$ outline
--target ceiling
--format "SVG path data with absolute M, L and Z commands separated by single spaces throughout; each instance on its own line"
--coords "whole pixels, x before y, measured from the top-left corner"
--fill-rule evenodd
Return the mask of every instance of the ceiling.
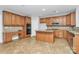
M 37 16 L 42 17 L 51 16 L 62 15 L 66 14 L 75 10 L 77 6 L 75 5 L 0 5 L 0 10 L 4 10 L 14 12 L 14 13 L 26 16 Z M 41 10 L 44 9 L 46 10 Z

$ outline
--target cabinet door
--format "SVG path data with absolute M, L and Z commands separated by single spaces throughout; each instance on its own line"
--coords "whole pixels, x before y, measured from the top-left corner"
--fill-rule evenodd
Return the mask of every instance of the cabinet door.
M 16 17 L 16 25 L 20 25 L 20 18 L 17 14 Z
M 58 17 L 58 19 L 60 21 L 58 21 L 60 25 L 66 25 L 66 17 L 65 16 L 62 16 Z
M 26 17 L 26 22 L 27 24 L 31 24 L 31 18 L 30 17 Z M 40 23 L 42 23 L 42 20 L 40 18 Z
M 14 14 L 12 14 L 12 25 L 16 25 L 16 15 Z
M 67 38 L 67 31 L 65 29 L 63 33 L 64 36 L 63 36 L 66 40 Z
M 75 52 L 79 54 L 79 34 L 76 34 L 74 39 L 73 42 L 74 43 L 73 46 L 74 52 Z
M 71 25 L 76 25 L 76 23 L 75 12 L 71 13 Z
M 12 33 L 4 33 L 4 43 L 6 43 L 12 41 Z
M 69 13 L 66 17 L 66 25 L 71 25 L 71 15 Z
M 62 21 L 63 19 L 62 24 L 65 25 L 66 25 L 66 16 L 62 16 Z
M 5 12 L 3 13 L 4 19 L 3 17 L 4 21 L 4 25 L 11 25 L 11 13 L 7 12 Z
M 64 31 L 62 30 L 55 30 L 55 37 L 59 38 L 63 38 L 64 36 L 63 32 L 64 34 Z
M 23 24 L 24 26 L 25 21 L 24 23 L 25 18 L 23 17 L 22 16 L 20 21 L 22 26 Z
M 49 25 L 52 25 L 53 23 L 54 18 L 52 17 L 48 19 L 49 21 Z

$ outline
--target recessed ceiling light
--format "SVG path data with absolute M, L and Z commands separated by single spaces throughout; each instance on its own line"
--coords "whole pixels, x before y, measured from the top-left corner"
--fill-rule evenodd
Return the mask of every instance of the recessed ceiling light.
M 43 7 L 42 11 L 46 11 L 45 7 L 44 9 Z
M 60 11 L 55 11 L 57 13 Z

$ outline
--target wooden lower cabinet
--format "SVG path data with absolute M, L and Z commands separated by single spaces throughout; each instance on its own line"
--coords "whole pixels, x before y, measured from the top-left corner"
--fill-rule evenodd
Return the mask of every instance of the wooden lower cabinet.
M 3 39 L 4 43 L 8 43 L 8 42 L 12 41 L 12 37 L 15 35 L 18 35 L 20 39 L 26 38 L 25 37 L 25 31 L 21 31 L 17 32 L 8 32 L 4 33 L 4 35 Z
M 55 37 L 58 38 L 63 38 L 64 37 L 64 33 L 63 30 L 55 30 Z
M 6 32 L 8 33 L 4 33 L 4 41 L 3 39 L 4 43 L 8 43 L 8 42 L 12 41 L 12 33 L 10 32 Z
M 73 40 L 73 48 L 74 52 L 79 54 L 79 34 L 76 34 Z
M 20 38 L 25 38 L 25 31 L 22 31 L 20 32 L 19 33 Z
M 36 40 L 40 41 L 44 41 L 50 43 L 54 42 L 54 33 L 52 32 L 45 32 L 37 31 L 36 34 Z

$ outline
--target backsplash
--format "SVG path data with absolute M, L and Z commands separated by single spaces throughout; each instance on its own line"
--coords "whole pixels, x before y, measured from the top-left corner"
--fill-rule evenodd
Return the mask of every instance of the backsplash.
M 8 26 L 10 27 L 7 26 L 5 27 L 4 28 L 4 32 L 10 32 L 14 31 L 23 30 L 23 27 L 14 27 L 10 26 L 12 27 Z
M 39 25 L 39 30 L 46 30 L 47 29 L 47 25 L 44 23 L 40 24 Z

